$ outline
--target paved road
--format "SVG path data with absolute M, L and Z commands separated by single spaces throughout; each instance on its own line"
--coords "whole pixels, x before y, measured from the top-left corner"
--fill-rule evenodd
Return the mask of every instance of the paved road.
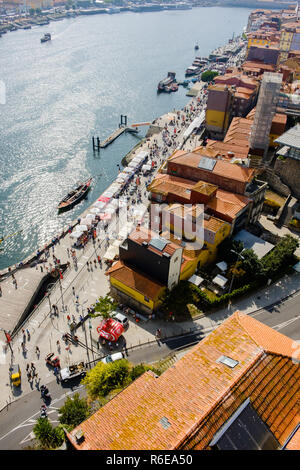
M 254 317 L 254 318 L 278 331 L 283 334 L 297 341 L 300 341 L 300 292 L 295 295 L 289 299 L 284 302 L 274 305 L 273 307 L 261 309 L 261 310 L 250 315 Z
M 12 404 L 9 408 L 2 411 L 0 417 L 0 450 L 13 450 L 24 449 L 32 444 L 33 435 L 32 430 L 35 423 L 39 416 L 39 410 L 42 403 L 40 392 L 35 390 Z M 200 341 L 205 335 L 200 330 L 195 333 L 157 343 L 157 344 L 139 348 L 129 353 L 128 358 L 134 365 L 143 362 L 153 363 L 169 355 L 172 351 L 176 352 L 176 348 L 180 348 Z M 57 384 L 55 380 L 49 383 L 48 387 L 51 394 L 51 402 L 48 408 L 48 418 L 54 425 L 58 425 L 58 410 L 63 404 L 67 397 L 77 392 L 83 397 L 85 394 L 85 388 L 80 383 L 80 379 L 77 378 L 65 385 Z
M 19 400 L 3 411 L 0 416 L 0 450 L 9 449 L 7 450 L 20 449 L 30 446 L 32 439 L 32 429 L 38 416 L 41 403 L 40 392 L 34 391 Z M 250 315 L 254 318 L 297 341 L 300 341 L 300 304 L 299 300 L 300 292 L 293 297 L 272 307 L 263 309 Z M 199 341 L 210 332 L 209 331 L 199 329 L 199 331 L 174 338 L 129 351 L 128 358 L 134 365 L 143 362 L 151 363 L 161 359 L 172 353 L 178 354 L 178 349 L 182 349 L 187 348 Z M 85 395 L 85 389 L 78 381 L 63 387 L 54 381 L 48 384 L 51 393 L 52 401 L 48 411 L 49 418 L 54 425 L 58 423 L 57 411 L 63 404 L 67 396 L 79 392 L 81 395 Z

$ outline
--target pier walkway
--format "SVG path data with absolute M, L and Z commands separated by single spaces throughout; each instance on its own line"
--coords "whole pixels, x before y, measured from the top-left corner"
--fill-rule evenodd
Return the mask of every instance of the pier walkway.
M 121 135 L 125 132 L 129 132 L 134 133 L 138 132 L 137 130 L 131 127 L 123 126 L 121 126 L 113 132 L 110 136 L 103 141 L 101 142 L 100 140 L 100 148 L 104 148 L 106 147 L 119 137 Z

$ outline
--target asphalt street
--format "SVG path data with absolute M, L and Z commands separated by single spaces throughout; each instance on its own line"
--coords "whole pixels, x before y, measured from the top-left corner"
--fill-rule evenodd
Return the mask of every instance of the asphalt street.
M 33 436 L 32 429 L 39 415 L 40 407 L 42 403 L 40 392 L 36 390 L 25 396 L 12 404 L 1 412 L 0 417 L 0 450 L 12 450 L 23 449 L 31 445 Z M 251 314 L 254 318 L 291 338 L 295 340 L 295 349 L 298 341 L 300 346 L 300 308 L 299 297 L 299 293 L 285 301 L 264 309 L 258 311 Z M 191 333 L 167 340 L 157 341 L 156 343 L 137 348 L 129 352 L 127 357 L 134 365 L 143 362 L 152 363 L 172 354 L 178 355 L 178 351 L 185 349 L 187 350 L 202 339 L 210 331 L 201 331 L 201 328 L 197 332 Z M 51 395 L 51 402 L 48 408 L 48 416 L 50 420 L 54 425 L 58 423 L 58 410 L 63 404 L 67 396 L 78 392 L 82 395 L 85 395 L 85 389 L 78 380 L 63 386 L 54 380 L 48 384 Z

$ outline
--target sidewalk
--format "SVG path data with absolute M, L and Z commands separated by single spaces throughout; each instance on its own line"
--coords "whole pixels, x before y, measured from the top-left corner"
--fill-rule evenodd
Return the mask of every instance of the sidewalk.
M 60 356 L 62 366 L 81 360 L 88 361 L 94 359 L 93 354 L 78 346 L 67 349 L 62 340 L 62 334 L 70 332 L 67 317 L 78 322 L 80 314 L 84 315 L 87 308 L 101 296 L 109 293 L 109 284 L 104 269 L 104 264 L 101 270 L 99 263 L 93 264 L 99 253 L 102 258 L 108 246 L 106 238 L 114 242 L 114 227 L 109 226 L 99 246 L 99 241 L 94 246 L 91 240 L 83 250 L 77 250 L 78 266 L 76 270 L 67 250 L 71 248 L 72 242 L 68 234 L 55 245 L 54 250 L 50 249 L 50 256 L 43 266 L 43 274 L 39 266 L 18 271 L 15 275 L 17 283 L 17 289 L 13 286 L 11 277 L 2 282 L 1 312 L 7 312 L 7 306 L 17 301 L 19 316 L 24 309 L 28 300 L 34 292 L 36 286 L 45 273 L 46 267 L 51 268 L 50 262 L 54 265 L 53 254 L 63 263 L 70 261 L 71 265 L 64 275 L 61 285 L 57 282 L 49 300 L 45 298 L 24 325 L 24 329 L 28 329 L 30 333 L 30 340 L 24 340 L 22 330 L 14 338 L 12 344 L 14 354 L 13 363 L 19 364 L 22 372 L 22 385 L 19 391 L 13 392 L 10 386 L 9 375 L 9 369 L 11 358 L 11 353 L 9 347 L 4 353 L 4 334 L 1 332 L 0 355 L 0 378 L 4 385 L 1 390 L 0 403 L 0 409 L 8 403 L 29 392 L 43 384 L 53 380 L 53 372 L 45 366 L 45 356 L 52 351 Z M 181 131 L 176 135 L 167 155 L 162 155 L 160 149 L 165 146 L 161 134 L 152 136 L 138 151 L 145 150 L 149 151 L 153 160 L 157 162 L 157 170 L 166 157 L 177 147 L 180 135 L 198 111 L 197 106 L 194 102 L 194 112 L 190 113 L 190 108 L 180 112 L 185 118 Z M 157 325 L 148 323 L 141 326 L 130 320 L 130 327 L 125 335 L 128 346 L 154 340 Z M 81 341 L 96 344 L 97 340 L 96 328 L 100 322 L 99 317 L 91 321 L 91 330 L 88 324 L 86 330 L 79 328 L 76 333 Z M 140 176 L 141 183 L 139 187 L 142 197 L 142 202 L 147 208 L 148 202 L 146 188 L 149 183 L 149 177 Z M 35 364 L 38 375 L 37 380 L 28 382 L 26 372 L 26 364 Z M 0 327 L 8 329 L 13 329 L 16 318 L 2 316 Z M 178 325 L 168 325 L 168 334 L 172 335 L 182 331 Z M 54 304 L 59 306 L 59 315 L 51 318 L 49 314 L 50 308 Z M 167 117 L 161 117 L 162 124 L 170 128 L 170 134 L 173 129 Z M 132 201 L 136 196 L 131 196 L 128 203 L 131 209 L 138 205 Z M 27 353 L 23 353 L 21 345 L 23 341 L 26 345 Z M 92 261 L 92 268 L 87 269 L 87 261 Z M 36 355 L 36 345 L 40 350 L 40 356 Z M 32 281 L 36 277 L 37 281 L 33 285 Z M 79 304 L 75 305 L 77 295 Z M 71 291 L 75 287 L 75 296 Z M 81 217 L 88 213 L 88 208 Z M 61 343 L 57 348 L 57 341 Z
M 65 313 L 60 312 L 58 317 L 51 319 L 47 316 L 39 325 L 37 319 L 31 320 L 28 326 L 31 336 L 30 340 L 25 342 L 28 350 L 26 357 L 22 354 L 20 345 L 22 341 L 22 335 L 19 335 L 13 346 L 15 361 L 21 366 L 22 378 L 21 394 L 13 394 L 9 384 L 9 371 L 10 353 L 9 348 L 6 354 L 6 362 L 0 365 L 0 379 L 3 385 L 0 398 L 0 410 L 19 396 L 29 393 L 40 385 L 52 381 L 54 377 L 54 373 L 45 366 L 45 357 L 50 351 L 59 355 L 62 367 L 80 360 L 86 361 L 96 359 L 97 355 L 90 352 L 88 357 L 85 349 L 79 346 L 72 346 L 68 352 L 61 338 L 62 334 L 69 331 Z M 300 287 L 300 273 L 289 276 L 286 276 L 281 280 L 267 288 L 257 292 L 251 296 L 236 302 L 231 309 L 225 308 L 209 315 L 190 321 L 180 323 L 166 322 L 159 320 L 145 322 L 137 324 L 129 317 L 130 327 L 124 335 L 126 339 L 127 347 L 154 340 L 157 328 L 161 328 L 164 337 L 188 332 L 195 327 L 203 329 L 207 333 L 214 329 L 236 310 L 240 310 L 248 314 L 267 306 L 299 291 Z M 82 270 L 77 282 L 74 284 L 76 295 L 79 295 L 81 309 L 96 299 L 100 288 L 103 296 L 107 291 L 108 283 L 103 271 L 98 268 L 88 272 L 83 261 Z M 92 343 L 96 352 L 95 344 L 97 340 L 96 327 L 100 322 L 100 317 L 91 321 L 92 331 L 86 321 L 86 330 L 88 346 Z M 70 315 L 78 318 L 78 310 L 76 312 L 75 299 L 71 289 L 67 289 L 64 301 Z M 26 364 L 34 362 L 40 380 L 38 384 L 34 380 L 32 384 L 27 381 L 26 372 Z M 81 326 L 76 333 L 81 341 L 85 342 L 85 333 Z M 39 359 L 34 351 L 37 344 L 40 349 Z M 46 304 L 40 316 L 49 313 Z M 56 340 L 60 340 L 60 349 L 56 344 Z

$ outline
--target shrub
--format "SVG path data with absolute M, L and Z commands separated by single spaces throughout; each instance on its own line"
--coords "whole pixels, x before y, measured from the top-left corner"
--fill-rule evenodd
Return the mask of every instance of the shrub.
M 219 76 L 218 72 L 209 70 L 208 70 L 204 72 L 203 72 L 201 76 L 201 80 L 205 82 L 209 82 L 213 80 L 218 74 Z
M 33 429 L 33 431 L 40 444 L 43 449 L 53 449 L 61 446 L 64 440 L 64 432 L 61 426 L 53 427 L 49 420 L 45 418 L 39 418 Z
M 101 361 L 97 363 L 97 365 L 87 373 L 81 383 L 85 385 L 88 393 L 89 397 L 93 399 L 106 396 L 112 390 L 123 385 L 130 379 L 129 368 L 129 363 L 126 359 L 122 359 L 115 362 L 107 364 L 102 363 Z
M 70 427 L 70 430 L 77 426 L 89 416 L 90 409 L 85 398 L 80 398 L 79 393 L 75 393 L 73 397 L 67 397 L 66 401 L 65 401 L 63 406 L 59 410 L 59 422 Z

